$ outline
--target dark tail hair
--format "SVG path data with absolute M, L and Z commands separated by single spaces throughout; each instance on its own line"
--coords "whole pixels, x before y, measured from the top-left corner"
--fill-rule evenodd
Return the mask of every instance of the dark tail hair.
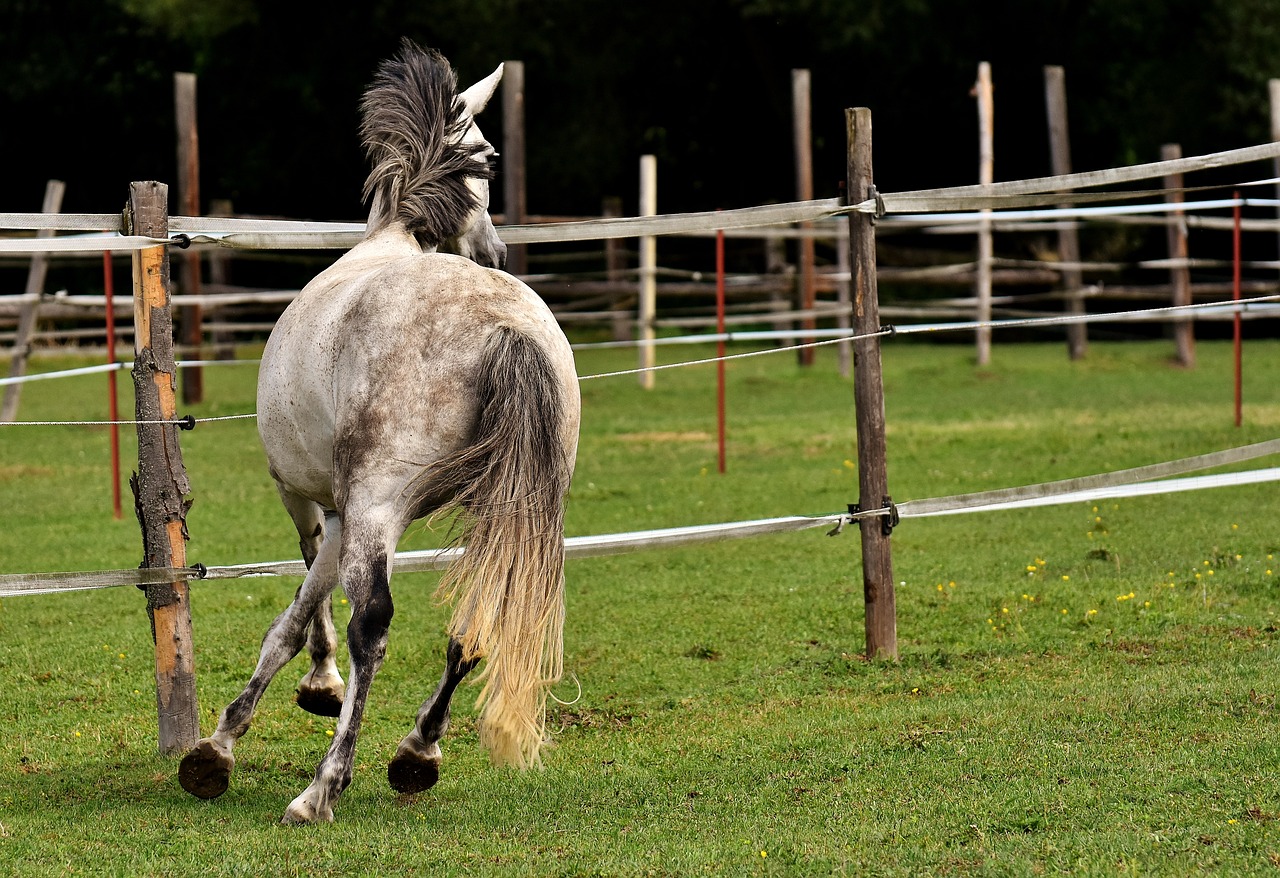
M 434 50 L 425 50 L 406 39 L 398 55 L 381 64 L 361 103 L 362 122 L 360 130 L 366 153 L 372 165 L 362 196 L 371 204 L 370 233 L 375 223 L 399 219 L 424 246 L 433 247 L 463 231 L 465 220 L 479 207 L 466 182 L 472 178 L 491 178 L 492 170 L 475 156 L 485 145 L 460 143 L 471 121 L 457 97 L 456 75 L 444 57 Z
M 546 354 L 534 341 L 512 329 L 500 328 L 490 337 L 479 367 L 477 391 L 482 402 L 474 444 L 425 472 L 416 492 L 419 498 L 452 494 L 466 516 L 461 537 L 466 549 L 443 577 L 437 596 L 456 601 L 449 634 L 463 645 L 465 659 L 487 656 L 481 694 L 480 738 L 495 762 L 526 767 L 537 764 L 545 729 L 545 705 L 549 687 L 561 678 L 564 606 L 563 500 L 571 477 L 571 452 L 564 446 L 566 406 L 562 388 Z

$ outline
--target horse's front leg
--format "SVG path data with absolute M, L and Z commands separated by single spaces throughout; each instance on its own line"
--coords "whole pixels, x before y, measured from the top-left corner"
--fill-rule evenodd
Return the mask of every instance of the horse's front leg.
M 456 688 L 477 663 L 478 659 L 463 661 L 463 647 L 458 641 L 451 639 L 448 646 L 444 673 L 435 692 L 420 708 L 414 730 L 402 740 L 388 768 L 388 779 L 391 786 L 399 792 L 409 794 L 429 789 L 437 782 L 442 758 L 439 742 L 448 729 L 450 720 L 450 702 Z
M 309 623 L 321 603 L 325 603 L 337 581 L 341 526 L 336 515 L 329 515 L 326 536 L 293 602 L 273 621 L 264 638 L 257 667 L 242 693 L 223 710 L 214 734 L 199 741 L 180 763 L 179 780 L 184 789 L 200 798 L 214 798 L 226 791 L 234 764 L 233 748 L 248 729 L 257 705 L 273 678 L 302 648 Z
M 349 520 L 342 552 L 341 578 L 352 607 L 352 616 L 347 629 L 347 640 L 351 663 L 346 695 L 330 747 L 318 766 L 313 781 L 287 808 L 281 822 L 294 824 L 333 821 L 333 806 L 352 779 L 356 743 L 367 698 L 373 681 L 384 659 L 393 606 L 389 585 L 390 561 L 398 534 L 387 535 L 366 527 L 355 533 Z

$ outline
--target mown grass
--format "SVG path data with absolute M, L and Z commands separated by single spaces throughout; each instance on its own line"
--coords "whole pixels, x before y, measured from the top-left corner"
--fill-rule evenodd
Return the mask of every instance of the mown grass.
M 548 722 L 556 743 L 544 772 L 493 770 L 478 747 L 467 690 L 458 696 L 442 782 L 430 793 L 402 800 L 386 787 L 384 765 L 440 671 L 446 611 L 431 602 L 433 574 L 398 576 L 391 650 L 370 702 L 354 779 L 331 826 L 296 829 L 275 824 L 286 803 L 306 784 L 333 725 L 291 705 L 300 659 L 284 671 L 239 749 L 231 790 L 216 802 L 194 801 L 176 785 L 173 761 L 156 756 L 149 632 L 136 589 L 0 600 L 0 720 L 0 864 L 15 874 L 224 875 L 546 874 L 551 875 L 1275 874 L 1280 864 L 1280 734 L 1277 730 L 1280 496 L 1264 486 L 905 522 L 894 534 L 901 660 L 893 665 L 864 661 L 857 532 L 830 539 L 817 531 L 570 563 L 565 663 L 582 687 L 563 683 Z M 1085 363 L 1068 363 L 1059 344 L 997 346 L 994 366 L 976 371 L 965 347 L 892 344 L 885 352 L 891 490 L 899 501 L 1083 475 L 1274 438 L 1280 426 L 1280 343 L 1247 343 L 1245 427 L 1231 426 L 1229 345 L 1201 343 L 1197 370 L 1174 369 L 1165 343 L 1094 344 Z M 584 429 L 567 527 L 571 535 L 835 510 L 856 499 L 852 394 L 825 351 L 811 372 L 784 354 L 730 364 L 729 473 L 716 474 L 712 373 L 708 368 L 662 372 L 652 393 L 625 378 L 584 382 Z M 136 522 L 111 520 L 102 428 L 7 428 L 0 470 L 0 566 L 5 572 L 133 567 L 141 556 Z M 267 477 L 251 421 L 203 425 L 182 437 L 194 491 L 189 559 L 212 565 L 295 557 L 295 540 Z M 264 626 L 289 601 L 297 580 L 258 579 L 193 587 L 199 690 L 205 731 L 250 672 Z M 28 385 L 23 418 L 102 418 L 103 377 Z M 253 368 L 207 369 L 205 416 L 252 410 Z M 583 375 L 629 366 L 631 354 L 582 353 Z M 417 527 L 404 545 L 431 545 L 437 534 Z

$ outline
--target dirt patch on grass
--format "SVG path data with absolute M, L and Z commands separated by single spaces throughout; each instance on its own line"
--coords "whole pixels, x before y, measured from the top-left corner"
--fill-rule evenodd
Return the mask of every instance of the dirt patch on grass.
M 49 477 L 57 474 L 53 468 L 24 465 L 0 465 L 0 482 L 32 478 Z
M 617 437 L 622 441 L 629 442 L 701 442 L 708 441 L 712 438 L 710 434 L 704 431 L 688 431 L 684 432 L 666 431 L 653 431 L 623 434 Z
M 557 725 L 561 727 L 600 728 L 622 729 L 628 726 L 634 718 L 632 714 L 612 712 L 608 710 L 587 708 L 581 709 L 566 707 L 557 710 L 548 710 L 548 725 Z

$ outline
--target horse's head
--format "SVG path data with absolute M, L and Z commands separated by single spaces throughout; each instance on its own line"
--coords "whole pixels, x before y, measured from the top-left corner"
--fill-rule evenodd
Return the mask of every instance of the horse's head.
M 499 238 L 488 211 L 490 174 L 468 178 L 467 184 L 473 195 L 477 206 L 463 226 L 464 230 L 457 236 L 443 241 L 439 247 L 440 251 L 461 255 L 483 265 L 500 268 L 505 264 L 506 246 Z M 457 100 L 464 107 L 468 125 L 461 139 L 462 144 L 475 146 L 475 160 L 491 166 L 496 162 L 497 152 L 485 138 L 474 118 L 486 107 L 504 73 L 501 63 L 494 72 L 459 94 Z
M 372 166 L 365 185 L 365 196 L 371 207 L 365 235 L 372 236 L 395 224 L 427 250 L 440 250 L 465 256 L 484 266 L 502 267 L 506 251 L 488 215 L 490 166 L 496 154 L 475 123 L 474 117 L 486 106 L 501 79 L 503 67 L 459 94 L 453 70 L 437 51 L 422 49 L 406 40 L 399 55 L 383 63 L 362 101 L 362 138 Z

